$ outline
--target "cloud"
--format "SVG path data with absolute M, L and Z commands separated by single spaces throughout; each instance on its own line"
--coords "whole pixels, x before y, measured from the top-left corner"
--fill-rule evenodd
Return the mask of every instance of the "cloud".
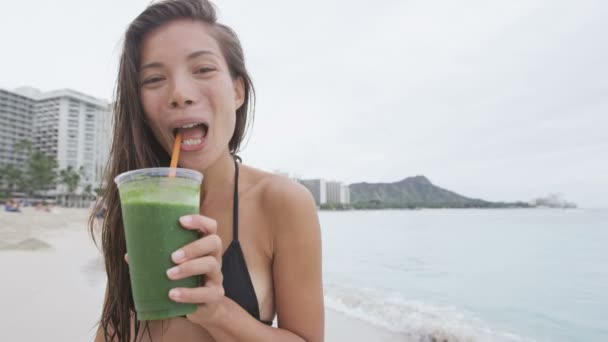
M 599 0 L 575 1 L 524 0 L 497 2 L 474 0 L 463 2 L 441 1 L 320 1 L 294 2 L 265 0 L 257 1 L 217 1 L 221 20 L 234 28 L 241 38 L 258 93 L 257 120 L 243 155 L 245 161 L 268 170 L 280 169 L 308 177 L 321 177 L 346 181 L 395 181 L 411 175 L 424 174 L 437 184 L 473 197 L 495 200 L 526 200 L 553 192 L 563 193 L 565 198 L 583 205 L 608 206 L 603 196 L 608 180 L 608 114 L 608 47 L 603 43 L 607 28 L 608 4 Z M 142 10 L 148 1 L 86 3 L 63 0 L 62 4 L 44 5 L 44 15 L 30 14 L 21 3 L 12 2 L 13 11 L 0 13 L 0 30 L 19 33 L 0 38 L 2 45 L 16 47 L 4 53 L 0 72 L 7 88 L 25 84 L 47 89 L 70 87 L 104 98 L 111 97 L 121 34 L 130 20 Z

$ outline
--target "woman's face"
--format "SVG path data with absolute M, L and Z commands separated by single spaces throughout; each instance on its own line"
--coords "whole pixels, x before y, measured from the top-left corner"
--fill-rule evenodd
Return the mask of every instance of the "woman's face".
M 228 144 L 234 132 L 236 119 L 236 110 L 242 105 L 244 97 L 244 86 L 241 78 L 233 80 L 219 46 L 210 33 L 210 28 L 200 21 L 188 20 L 175 20 L 148 33 L 142 42 L 140 72 L 139 76 L 141 100 L 147 121 L 158 141 L 168 153 L 172 152 L 176 132 L 181 132 L 182 140 L 179 162 L 180 166 L 204 171 L 224 153 L 228 153 Z

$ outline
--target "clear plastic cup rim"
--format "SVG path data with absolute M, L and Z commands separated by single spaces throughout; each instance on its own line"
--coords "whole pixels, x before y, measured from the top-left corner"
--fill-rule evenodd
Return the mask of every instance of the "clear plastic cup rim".
M 203 177 L 202 173 L 191 169 L 181 168 L 159 167 L 155 168 L 150 168 L 138 169 L 130 171 L 125 172 L 120 174 L 114 178 L 114 182 L 119 186 L 124 183 L 126 183 L 133 180 L 140 179 L 140 176 L 151 177 L 169 177 L 171 171 L 175 172 L 175 177 L 180 178 L 184 178 L 191 179 L 201 184 Z

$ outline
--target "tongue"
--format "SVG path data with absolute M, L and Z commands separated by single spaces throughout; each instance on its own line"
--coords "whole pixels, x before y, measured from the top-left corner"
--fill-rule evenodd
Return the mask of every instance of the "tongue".
M 202 139 L 204 136 L 204 131 L 202 127 L 203 126 L 194 126 L 196 127 L 186 128 L 179 128 L 179 132 L 180 132 L 182 137 L 182 141 L 190 139 Z

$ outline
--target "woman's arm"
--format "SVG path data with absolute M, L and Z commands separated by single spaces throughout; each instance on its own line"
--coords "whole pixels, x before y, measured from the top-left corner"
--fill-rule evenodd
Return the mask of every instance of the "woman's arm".
M 217 341 L 250 341 L 254 342 L 289 341 L 321 342 L 324 338 L 324 315 L 321 256 L 321 235 L 315 203 L 307 189 L 288 180 L 278 179 L 269 186 L 264 199 L 264 204 L 272 218 L 274 240 L 273 275 L 276 309 L 278 317 L 278 329 L 270 327 L 256 320 L 237 304 L 228 298 L 224 299 L 210 319 L 202 324 Z

